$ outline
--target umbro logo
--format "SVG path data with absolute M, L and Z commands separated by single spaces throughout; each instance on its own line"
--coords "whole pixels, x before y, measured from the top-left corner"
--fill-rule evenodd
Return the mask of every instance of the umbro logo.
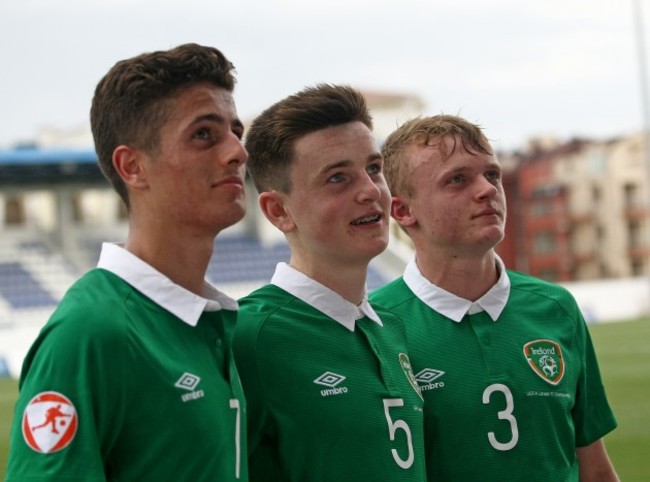
M 316 384 L 324 386 L 329 388 L 321 390 L 321 394 L 323 397 L 342 394 L 347 393 L 348 389 L 345 387 L 336 387 L 346 379 L 346 377 L 342 375 L 333 372 L 327 371 L 317 377 L 313 382 Z
M 416 374 L 415 377 L 422 391 L 427 391 L 429 390 L 441 388 L 445 386 L 444 380 L 436 381 L 443 376 L 446 372 L 440 370 L 429 368 L 425 368 Z
M 196 399 L 204 397 L 204 390 L 194 390 L 200 384 L 201 378 L 195 375 L 185 371 L 175 384 L 175 387 L 189 391 L 181 396 L 182 401 L 185 402 Z
M 201 379 L 197 376 L 187 372 L 185 372 L 181 377 L 175 384 L 176 387 L 185 389 L 191 391 L 199 384 Z
M 328 371 L 327 371 L 314 380 L 314 383 L 332 388 L 341 383 L 347 377 Z

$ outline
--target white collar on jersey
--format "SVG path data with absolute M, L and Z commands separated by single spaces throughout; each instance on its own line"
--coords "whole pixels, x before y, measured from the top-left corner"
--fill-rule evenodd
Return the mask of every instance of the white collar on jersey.
M 500 274 L 499 279 L 480 299 L 474 302 L 457 296 L 433 284 L 422 275 L 414 259 L 408 263 L 403 276 L 404 281 L 418 298 L 437 312 L 457 322 L 461 321 L 465 314 L 474 314 L 485 310 L 493 321 L 497 320 L 507 303 L 510 291 L 510 281 L 502 260 L 496 255 L 496 261 Z
M 383 326 L 379 317 L 369 303 L 366 290 L 363 301 L 358 306 L 345 299 L 332 290 L 285 263 L 281 262 L 276 267 L 276 269 L 270 283 L 279 287 L 333 319 L 350 331 L 354 331 L 356 320 L 366 316 L 378 324 Z
M 199 296 L 174 283 L 167 277 L 139 258 L 125 249 L 122 245 L 111 243 L 103 243 L 101 252 L 97 267 L 111 272 L 119 277 L 159 305 L 179 318 L 190 326 L 196 326 L 203 311 L 218 311 L 222 309 L 233 311 L 238 309 L 237 301 L 217 289 L 206 281 L 203 288 L 203 296 Z

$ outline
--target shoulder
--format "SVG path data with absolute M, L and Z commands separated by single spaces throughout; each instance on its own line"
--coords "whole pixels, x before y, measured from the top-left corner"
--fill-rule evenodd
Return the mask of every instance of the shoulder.
M 116 276 L 104 270 L 92 269 L 70 287 L 41 331 L 34 345 L 38 346 L 45 345 L 78 353 L 83 347 L 94 346 L 96 350 L 103 346 L 124 338 L 127 319 L 125 303 L 133 288 Z
M 534 305 L 541 303 L 549 305 L 554 305 L 558 308 L 570 313 L 574 314 L 579 311 L 578 305 L 572 294 L 565 288 L 557 284 L 553 283 L 519 272 L 508 270 L 507 271 L 511 284 L 511 301 L 515 302 L 521 300 L 526 303 Z
M 64 320 L 68 323 L 78 325 L 77 328 L 81 329 L 85 326 L 90 327 L 104 325 L 101 321 L 108 319 L 115 319 L 129 292 L 133 290 L 128 284 L 116 276 L 104 270 L 94 269 L 87 273 L 71 286 L 62 299 L 52 316 L 51 320 Z
M 294 296 L 278 287 L 270 284 L 262 287 L 243 297 L 238 300 L 239 307 L 238 314 L 238 325 L 242 322 L 247 323 L 255 321 L 259 322 L 271 317 L 278 312 L 291 305 L 297 300 Z
M 506 270 L 511 283 L 511 290 L 516 290 L 550 298 L 566 299 L 573 300 L 573 297 L 567 289 L 557 284 L 543 280 L 527 274 L 510 270 Z
M 376 313 L 382 321 L 383 329 L 380 331 L 386 331 L 393 332 L 399 336 L 405 336 L 406 330 L 405 324 L 400 314 L 394 311 L 393 310 L 375 302 L 371 302 L 371 304 Z
M 53 378 L 67 386 L 77 380 L 85 381 L 84 376 L 92 373 L 94 369 L 102 371 L 102 377 L 118 376 L 121 371 L 115 367 L 124 362 L 124 355 L 129 339 L 126 327 L 127 322 L 123 306 L 123 296 L 119 294 L 109 284 L 119 285 L 115 279 L 110 279 L 100 270 L 92 270 L 77 281 L 66 293 L 60 303 L 31 346 L 24 360 L 21 377 L 22 382 L 29 378 L 31 388 L 47 385 Z M 117 291 L 125 289 L 121 285 Z
M 382 321 L 382 323 L 391 323 L 395 322 L 400 323 L 402 322 L 400 316 L 391 309 L 382 304 L 375 301 L 371 299 L 371 306 Z
M 278 325 L 283 325 L 291 321 L 295 316 L 287 314 L 287 310 L 299 309 L 304 310 L 309 307 L 289 293 L 274 285 L 269 284 L 258 289 L 238 300 L 239 308 L 237 316 L 236 334 L 235 341 L 241 343 L 253 343 L 258 337 L 261 330 L 267 326 L 274 327 Z
M 414 295 L 404 281 L 403 277 L 400 277 L 377 289 L 372 292 L 369 297 L 372 303 L 388 308 L 393 308 L 413 298 Z
M 285 304 L 291 295 L 285 291 L 276 286 L 271 284 L 267 284 L 253 291 L 249 294 L 243 297 L 238 300 L 240 314 L 242 312 L 257 312 L 267 310 L 274 306 Z
M 111 272 L 101 269 L 94 269 L 88 272 L 73 284 L 65 294 L 55 313 L 64 314 L 70 316 L 82 314 L 91 319 L 104 316 L 113 318 L 133 294 L 136 290 L 126 282 Z

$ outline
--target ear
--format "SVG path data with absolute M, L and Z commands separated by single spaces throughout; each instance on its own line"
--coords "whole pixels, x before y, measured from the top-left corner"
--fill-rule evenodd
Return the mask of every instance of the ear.
M 286 194 L 274 190 L 262 192 L 257 199 L 261 210 L 269 221 L 281 231 L 286 234 L 294 230 L 296 226 L 289 211 L 286 206 Z
M 401 227 L 406 228 L 412 227 L 417 225 L 417 220 L 414 215 L 407 201 L 397 196 L 393 196 L 391 204 L 391 215 L 395 220 Z
M 147 187 L 146 171 L 143 165 L 143 153 L 134 148 L 124 145 L 120 145 L 114 150 L 112 160 L 114 168 L 120 176 L 128 188 L 135 189 L 143 189 Z

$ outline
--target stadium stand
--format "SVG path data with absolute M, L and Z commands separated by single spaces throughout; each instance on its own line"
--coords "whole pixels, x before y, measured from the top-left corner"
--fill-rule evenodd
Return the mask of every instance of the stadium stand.
M 256 282 L 260 285 L 269 281 L 278 262 L 288 262 L 290 257 L 289 247 L 286 242 L 280 241 L 269 246 L 264 246 L 257 238 L 250 236 L 231 236 L 219 238 L 216 244 L 214 254 L 210 262 L 207 274 L 208 278 L 218 286 L 225 286 L 233 284 Z M 380 272 L 378 268 L 371 266 L 369 270 L 368 283 L 369 289 L 373 289 L 382 285 L 388 281 L 387 277 Z
M 20 262 L 14 261 L 9 262 L 0 262 L 0 293 L 14 310 L 29 307 L 35 307 L 50 306 L 55 304 L 55 300 L 31 275 L 22 265 Z
M 87 193 L 104 190 L 112 203 L 118 200 L 98 169 L 94 150 L 39 149 L 0 150 L 0 202 L 12 196 L 25 199 L 47 191 L 52 206 L 32 208 L 21 223 L 7 223 L 6 205 L 0 206 L 5 211 L 0 214 L 0 374 L 18 375 L 26 351 L 66 291 L 79 276 L 96 264 L 103 241 L 124 241 L 125 220 L 116 218 L 108 223 L 98 224 L 74 217 L 71 204 Z M 249 214 L 246 219 L 219 235 L 206 277 L 225 292 L 237 299 L 269 281 L 278 262 L 289 261 L 289 248 L 283 237 L 277 233 L 270 240 L 259 234 L 262 215 L 258 212 L 254 196 L 249 196 Z M 378 260 L 370 265 L 367 288 L 373 289 L 392 279 L 385 261 Z M 254 193 L 254 187 L 250 184 L 249 191 Z M 49 216 L 54 219 L 34 219 Z
M 0 151 L 0 186 L 26 186 L 32 188 L 37 185 L 62 185 L 81 184 L 86 186 L 97 185 L 105 186 L 106 182 L 97 165 L 95 152 L 91 149 L 53 149 L 19 148 Z

